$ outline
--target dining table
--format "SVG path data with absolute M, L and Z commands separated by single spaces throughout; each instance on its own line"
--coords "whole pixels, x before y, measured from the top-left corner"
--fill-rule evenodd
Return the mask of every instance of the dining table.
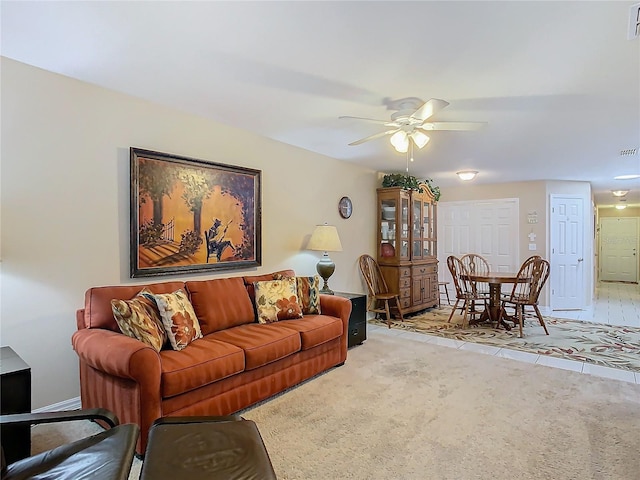
M 472 282 L 484 282 L 489 284 L 489 305 L 482 313 L 477 322 L 491 321 L 502 325 L 509 331 L 512 327 L 506 321 L 517 323 L 517 320 L 511 316 L 507 315 L 505 311 L 501 310 L 501 296 L 503 284 L 526 283 L 532 280 L 526 277 L 519 277 L 517 272 L 489 272 L 487 273 L 471 273 L 461 275 L 462 279 Z

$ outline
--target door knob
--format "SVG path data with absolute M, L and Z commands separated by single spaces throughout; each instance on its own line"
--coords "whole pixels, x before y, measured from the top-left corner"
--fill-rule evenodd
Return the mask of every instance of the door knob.
M 580 258 L 576 261 L 581 262 L 583 261 L 583 258 Z

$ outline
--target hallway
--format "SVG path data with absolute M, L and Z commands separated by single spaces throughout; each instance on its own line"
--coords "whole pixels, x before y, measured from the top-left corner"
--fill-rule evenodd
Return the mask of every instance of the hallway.
M 552 311 L 547 308 L 541 308 L 543 315 L 553 316 L 563 318 L 581 320 L 612 325 L 640 327 L 640 285 L 615 282 L 598 282 L 593 305 L 589 309 L 572 311 Z

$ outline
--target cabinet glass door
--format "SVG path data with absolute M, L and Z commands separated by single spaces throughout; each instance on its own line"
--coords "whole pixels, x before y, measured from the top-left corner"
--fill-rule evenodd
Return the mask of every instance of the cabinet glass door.
M 397 201 L 393 198 L 389 198 L 385 199 L 381 199 L 380 208 L 380 212 L 381 216 L 380 221 L 380 257 L 390 258 L 392 257 L 396 257 L 396 247 L 397 221 Z
M 419 198 L 412 201 L 412 259 L 419 259 L 423 257 L 422 250 L 423 233 L 422 230 L 422 202 Z
M 432 247 L 433 229 L 433 225 L 431 221 L 431 204 L 425 201 L 422 205 L 422 227 L 423 245 L 422 254 L 424 257 L 436 254 L 434 253 Z
M 400 259 L 408 259 L 409 257 L 409 198 L 401 198 L 400 224 L 401 226 L 399 242 L 400 250 Z

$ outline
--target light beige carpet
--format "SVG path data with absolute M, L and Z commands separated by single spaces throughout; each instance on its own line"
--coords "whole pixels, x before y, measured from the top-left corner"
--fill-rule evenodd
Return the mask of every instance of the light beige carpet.
M 637 480 L 640 476 L 640 385 L 612 380 L 479 354 L 371 332 L 370 337 L 363 345 L 350 349 L 347 363 L 241 414 L 257 422 L 279 479 L 313 480 L 352 479 L 456 479 L 523 479 Z M 57 429 L 49 427 L 34 433 L 34 449 L 40 445 L 43 438 L 57 436 Z

